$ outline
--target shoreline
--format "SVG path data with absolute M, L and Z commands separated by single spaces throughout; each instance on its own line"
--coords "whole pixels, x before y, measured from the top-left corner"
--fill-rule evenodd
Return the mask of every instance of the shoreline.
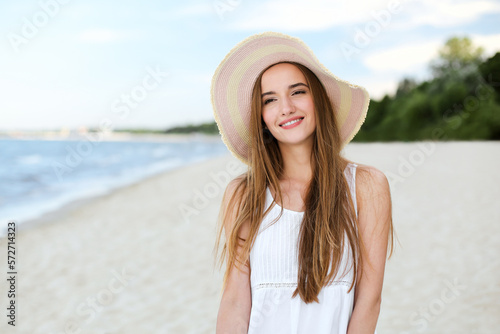
M 27 219 L 18 225 L 20 232 L 53 221 L 62 219 L 76 210 L 88 205 L 91 206 L 106 198 L 112 197 L 115 193 L 152 179 L 158 178 L 189 166 L 194 166 L 199 165 L 211 160 L 215 160 L 226 157 L 233 158 L 229 152 L 225 155 L 211 157 L 204 160 L 176 167 L 162 171 L 156 173 L 134 181 L 130 183 L 110 189 L 106 193 L 100 194 L 95 194 L 88 197 L 80 198 L 72 200 L 53 210 L 45 212 L 34 218 Z M 409 143 L 391 142 L 387 143 L 381 142 L 359 143 L 353 143 L 345 149 L 345 156 L 348 157 L 352 154 L 356 155 L 357 145 L 368 146 L 410 144 L 423 145 L 431 143 L 437 144 L 441 143 L 454 145 L 462 143 L 468 145 L 474 145 L 478 144 L 485 145 L 494 145 L 499 143 L 495 141 L 467 141 L 463 142 L 459 141 L 440 142 L 424 141 L 413 143 Z M 181 140 L 199 138 L 196 136 L 182 136 L 178 137 L 174 136 L 162 139 L 169 140 Z M 372 163 L 373 158 L 368 158 L 368 164 Z M 144 140 L 150 140 L 145 137 Z M 387 171 L 381 170 L 387 174 Z
M 60 140 L 73 141 L 86 140 L 103 142 L 126 141 L 151 142 L 173 142 L 199 140 L 211 142 L 222 142 L 219 134 L 206 134 L 200 133 L 178 134 L 145 134 L 123 133 L 115 132 L 111 133 L 93 132 L 71 133 L 64 135 L 54 132 L 42 133 L 4 132 L 0 132 L 0 139 L 27 140 Z M 97 134 L 101 135 L 97 138 L 96 138 Z
M 41 214 L 34 218 L 28 219 L 19 224 L 16 224 L 20 231 L 24 231 L 42 225 L 61 220 L 75 212 L 76 210 L 81 209 L 87 206 L 91 207 L 99 202 L 110 198 L 120 191 L 124 191 L 145 182 L 152 182 L 156 179 L 160 179 L 170 174 L 188 167 L 200 165 L 209 161 L 223 159 L 230 157 L 230 153 L 227 154 L 208 158 L 204 160 L 195 162 L 158 172 L 127 184 L 110 189 L 105 193 L 92 195 L 88 197 L 72 200 L 64 204 L 58 208 Z

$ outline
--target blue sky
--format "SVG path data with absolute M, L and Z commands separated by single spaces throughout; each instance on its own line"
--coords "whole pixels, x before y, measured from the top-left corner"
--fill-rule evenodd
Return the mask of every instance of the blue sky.
M 209 91 L 211 76 L 222 59 L 233 46 L 249 35 L 271 30 L 286 33 L 300 38 L 308 44 L 322 63 L 338 76 L 353 83 L 366 87 L 374 100 L 394 92 L 398 82 L 405 77 L 424 79 L 429 76 L 428 64 L 447 39 L 453 36 L 468 36 L 490 56 L 500 49 L 500 0 L 463 1 L 459 0 L 370 0 L 306 1 L 288 0 L 254 1 L 242 0 L 151 1 L 40 0 L 30 1 L 0 2 L 0 90 L 0 130 L 29 130 L 96 127 L 105 120 L 114 128 L 144 127 L 154 129 L 213 120 Z

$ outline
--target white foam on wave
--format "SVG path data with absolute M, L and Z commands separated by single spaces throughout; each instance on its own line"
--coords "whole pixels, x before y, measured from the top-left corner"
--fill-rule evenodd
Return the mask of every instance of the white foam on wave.
M 41 155 L 37 154 L 33 154 L 31 155 L 27 155 L 18 157 L 17 162 L 26 165 L 32 165 L 39 164 L 43 159 L 43 157 Z
M 65 184 L 61 194 L 49 197 L 45 200 L 28 202 L 9 207 L 0 208 L 0 220 L 2 227 L 0 230 L 0 237 L 6 236 L 6 229 L 8 221 L 15 221 L 19 224 L 26 221 L 36 219 L 46 214 L 60 209 L 69 203 L 77 200 L 86 199 L 106 194 L 114 190 L 140 181 L 146 178 L 160 173 L 204 160 L 214 155 L 206 154 L 201 154 L 187 159 L 183 159 L 177 157 L 162 161 L 156 162 L 146 166 L 138 166 L 122 170 L 120 174 L 112 178 L 108 176 L 96 177 L 89 179 L 76 180 Z

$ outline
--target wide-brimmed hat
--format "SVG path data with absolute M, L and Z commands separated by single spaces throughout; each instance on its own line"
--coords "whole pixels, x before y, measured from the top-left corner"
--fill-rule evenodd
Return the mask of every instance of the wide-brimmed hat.
M 331 73 L 325 66 L 321 64 L 307 45 L 299 39 L 284 34 L 273 32 L 266 32 L 248 37 L 234 47 L 226 56 L 216 70 L 212 78 L 211 95 L 215 118 L 223 141 L 234 156 L 248 165 L 248 157 L 250 141 L 250 116 L 253 86 L 262 71 L 273 64 L 286 61 L 299 63 L 310 69 L 321 81 L 331 101 L 339 129 L 342 142 L 342 149 L 356 135 L 365 119 L 369 103 L 369 95 L 364 88 L 340 79 Z

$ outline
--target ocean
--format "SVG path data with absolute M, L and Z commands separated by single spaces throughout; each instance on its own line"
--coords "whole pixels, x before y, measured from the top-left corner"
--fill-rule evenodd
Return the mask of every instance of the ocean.
M 227 149 L 221 141 L 209 141 L 196 137 L 191 139 L 161 142 L 127 141 L 104 141 L 92 144 L 88 141 L 66 140 L 44 140 L 0 139 L 0 220 L 3 231 L 8 221 L 13 220 L 20 224 L 62 207 L 72 201 L 105 194 L 117 188 L 134 183 L 152 175 L 228 153 Z

